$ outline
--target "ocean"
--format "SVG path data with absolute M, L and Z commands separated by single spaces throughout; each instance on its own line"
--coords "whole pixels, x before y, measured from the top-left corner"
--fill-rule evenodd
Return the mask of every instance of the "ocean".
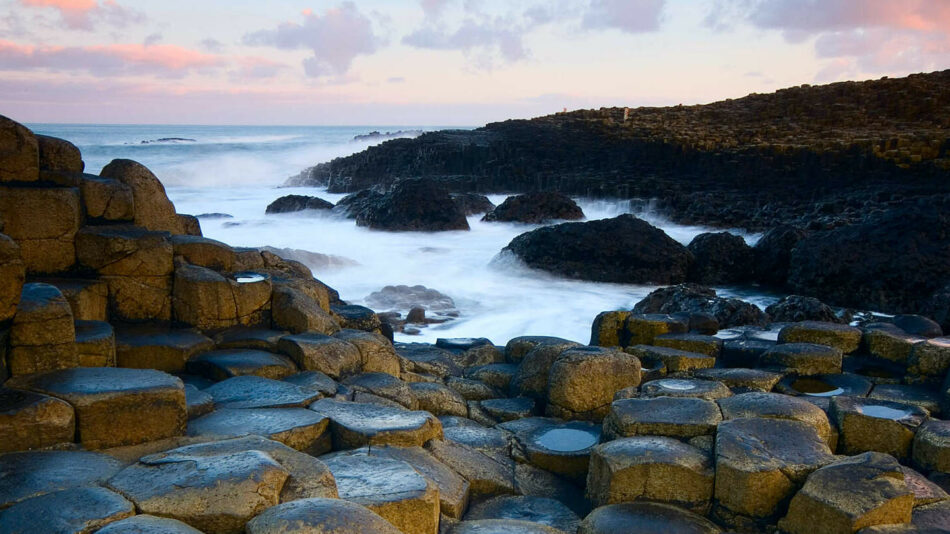
M 439 126 L 244 126 L 82 125 L 30 124 L 34 132 L 68 139 L 81 149 L 88 173 L 95 174 L 113 158 L 133 159 L 149 167 L 160 179 L 179 212 L 194 214 L 223 213 L 231 218 L 202 218 L 203 235 L 236 246 L 292 248 L 340 257 L 333 265 L 311 263 L 315 276 L 338 291 L 347 302 L 365 305 L 368 295 L 388 285 L 423 285 L 453 298 L 459 317 L 423 328 L 418 335 L 396 334 L 399 341 L 434 342 L 437 337 L 486 337 L 500 345 L 519 335 L 551 335 L 586 343 L 590 337 L 590 324 L 599 311 L 630 308 L 656 287 L 583 282 L 550 276 L 497 256 L 512 238 L 538 226 L 521 224 L 480 222 L 480 215 L 469 217 L 471 232 L 387 233 L 356 227 L 355 222 L 326 213 L 264 215 L 267 204 L 286 194 L 315 195 L 334 203 L 343 197 L 318 188 L 281 188 L 286 179 L 315 164 L 363 150 L 379 140 L 354 141 L 354 137 L 376 131 L 436 130 Z M 685 244 L 707 228 L 674 224 L 649 209 L 634 209 L 629 201 L 576 199 L 589 220 L 633 213 L 664 229 L 671 237 Z M 774 296 L 748 289 L 718 288 L 723 295 L 741 297 L 763 307 L 777 300 Z M 735 231 L 751 243 L 760 236 Z M 489 196 L 496 205 L 505 199 L 504 195 Z

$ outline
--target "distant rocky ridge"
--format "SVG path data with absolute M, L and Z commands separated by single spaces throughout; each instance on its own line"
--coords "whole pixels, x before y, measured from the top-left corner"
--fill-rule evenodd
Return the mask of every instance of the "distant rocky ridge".
M 528 120 L 509 120 L 469 131 L 451 130 L 425 133 L 417 138 L 392 140 L 359 153 L 316 166 L 291 179 L 294 184 L 325 185 L 332 192 L 351 192 L 411 177 L 429 177 L 441 180 L 450 191 L 491 193 L 549 190 L 580 196 L 652 199 L 677 222 L 763 229 L 782 223 L 827 227 L 860 219 L 868 209 L 885 208 L 909 198 L 950 194 L 950 74 L 949 70 L 900 78 L 797 87 L 704 105 L 630 109 L 626 121 L 624 107 L 561 113 Z

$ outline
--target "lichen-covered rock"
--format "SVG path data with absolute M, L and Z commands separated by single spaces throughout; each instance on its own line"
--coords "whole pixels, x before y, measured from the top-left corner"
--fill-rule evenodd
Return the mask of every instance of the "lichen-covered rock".
M 194 356 L 213 349 L 214 343 L 211 339 L 193 330 L 187 329 L 169 329 L 164 327 L 142 325 L 120 328 L 116 333 L 116 362 L 119 367 L 142 369 L 155 369 L 173 373 L 185 371 L 187 362 Z
M 134 224 L 152 231 L 163 231 L 175 234 L 183 233 L 174 206 L 167 197 L 164 187 L 157 177 L 145 166 L 135 161 L 123 159 L 115 159 L 102 169 L 100 173 L 100 177 L 117 180 L 129 186 L 132 191 L 135 210 L 134 219 Z
M 555 362 L 565 351 L 573 348 L 580 347 L 578 343 L 557 338 L 536 344 L 523 355 L 517 371 L 510 381 L 509 386 L 510 391 L 515 394 L 541 399 L 546 397 L 550 376 L 550 371 Z
M 811 343 L 783 343 L 775 346 L 761 355 L 760 362 L 762 367 L 784 373 L 788 373 L 806 376 L 840 373 L 842 369 L 843 356 L 841 350 L 830 346 Z
M 794 420 L 803 422 L 813 427 L 819 435 L 829 446 L 830 450 L 835 450 L 838 435 L 833 430 L 825 412 L 815 405 L 801 398 L 776 393 L 756 392 L 751 392 L 717 400 L 725 420 L 756 417 Z
M 938 420 L 933 419 L 926 422 L 917 430 L 913 443 L 913 459 L 916 464 L 928 470 L 950 473 L 950 421 Z
M 847 354 L 855 352 L 861 344 L 862 332 L 858 328 L 831 322 L 811 321 L 805 321 L 793 324 L 784 327 L 779 333 L 779 342 L 784 344 L 791 343 L 808 343 L 825 345 L 839 349 L 842 353 Z
M 566 350 L 557 358 L 551 367 L 549 376 L 546 413 L 550 415 L 567 419 L 583 419 L 601 421 L 608 412 L 615 393 L 622 389 L 639 385 L 641 377 L 640 361 L 634 356 L 614 349 L 594 347 L 579 347 Z
M 360 354 L 360 368 L 363 372 L 384 373 L 398 378 L 401 373 L 400 361 L 391 342 L 380 334 L 349 329 L 344 329 L 332 334 L 335 338 L 343 340 L 357 347 Z
M 787 514 L 779 523 L 780 529 L 791 534 L 810 534 L 816 531 L 816 527 L 831 534 L 850 534 L 874 525 L 901 524 L 909 522 L 914 504 L 914 494 L 907 488 L 899 463 L 892 457 L 885 454 L 870 452 L 853 457 L 842 459 L 818 469 L 809 475 L 803 487 L 792 499 Z
M 913 351 L 914 346 L 925 341 L 922 337 L 908 334 L 895 325 L 888 323 L 874 323 L 866 325 L 862 339 L 862 346 L 865 352 L 871 356 L 905 365 Z
M 610 412 L 604 421 L 604 432 L 608 439 L 626 436 L 641 436 L 645 435 L 668 436 L 683 439 L 704 435 L 713 435 L 717 426 L 722 420 L 722 414 L 715 402 L 699 398 L 682 398 L 662 396 L 654 398 L 640 398 L 616 400 L 612 403 Z

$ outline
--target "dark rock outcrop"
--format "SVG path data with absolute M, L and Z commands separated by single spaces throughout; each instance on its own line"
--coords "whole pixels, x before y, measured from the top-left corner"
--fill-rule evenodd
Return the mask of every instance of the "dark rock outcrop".
M 692 254 L 685 247 L 668 236 L 663 231 L 632 215 L 623 215 L 615 218 L 586 222 L 564 223 L 537 229 L 515 237 L 503 251 L 511 252 L 528 266 L 571 278 L 600 282 L 669 284 L 685 281 Z
M 893 313 L 918 313 L 950 277 L 950 205 L 942 203 L 930 203 L 921 205 L 911 205 L 868 217 L 864 222 L 817 233 L 799 243 L 792 251 L 788 281 L 788 286 L 797 293 L 819 297 L 834 305 L 859 307 Z
M 405 180 L 396 184 L 389 192 L 379 195 L 367 194 L 364 198 L 365 202 L 355 200 L 347 207 L 356 211 L 355 216 L 358 225 L 380 230 L 395 231 L 432 231 L 469 230 L 465 214 L 443 186 L 431 180 Z
M 779 286 L 783 285 L 787 279 L 790 259 L 792 249 L 809 234 L 806 231 L 792 226 L 782 225 L 768 230 L 753 247 L 756 277 L 762 283 Z
M 714 290 L 695 284 L 687 283 L 655 290 L 634 306 L 633 311 L 639 314 L 669 314 L 685 312 L 692 313 L 706 313 L 714 316 L 723 329 L 735 326 L 762 324 L 768 321 L 766 314 L 756 306 L 738 299 L 719 297 Z
M 466 216 L 489 212 L 497 207 L 489 200 L 487 196 L 475 193 L 456 193 L 451 195 L 453 199 L 462 210 Z
M 501 222 L 517 222 L 538 224 L 554 220 L 579 220 L 584 218 L 584 214 L 580 207 L 568 196 L 557 192 L 533 192 L 509 197 L 500 205 L 483 217 L 482 221 Z
M 277 199 L 267 206 L 265 213 L 269 214 L 273 214 L 297 212 L 307 210 L 328 210 L 334 207 L 332 203 L 317 197 L 301 195 L 287 195 Z
M 718 284 L 737 284 L 751 281 L 753 272 L 754 258 L 752 248 L 747 245 L 742 237 L 726 232 L 718 233 L 704 233 L 695 237 L 687 247 L 694 256 L 695 260 L 691 266 L 689 273 L 690 281 L 705 285 Z
M 790 295 L 783 298 L 778 302 L 767 307 L 766 312 L 773 322 L 786 322 L 819 321 L 837 323 L 843 322 L 835 313 L 833 309 L 815 298 L 796 295 Z

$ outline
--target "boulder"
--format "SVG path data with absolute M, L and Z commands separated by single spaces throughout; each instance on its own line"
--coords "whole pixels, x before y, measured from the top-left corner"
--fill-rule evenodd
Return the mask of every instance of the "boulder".
M 912 405 L 855 397 L 837 396 L 832 398 L 830 415 L 837 426 L 840 436 L 839 451 L 845 454 L 857 454 L 869 451 L 874 451 L 889 454 L 899 459 L 906 459 L 910 457 L 912 443 L 917 429 L 929 416 L 926 410 Z
M 732 513 L 753 518 L 770 518 L 781 512 L 780 505 L 795 493 L 811 472 L 835 460 L 826 443 L 812 426 L 798 421 L 776 419 L 744 418 L 725 421 L 719 425 L 715 443 L 716 466 L 715 497 L 719 504 Z
M 344 329 L 351 329 L 369 332 L 378 332 L 381 325 L 380 320 L 374 311 L 363 306 L 355 305 L 332 304 L 330 307 L 331 314 Z
M 0 234 L 0 323 L 5 323 L 13 317 L 20 299 L 22 289 L 25 279 L 26 267 L 22 260 L 19 246 L 9 237 L 4 234 Z
M 632 215 L 622 215 L 616 218 L 543 227 L 517 236 L 502 250 L 512 253 L 528 266 L 571 278 L 600 282 L 672 284 L 685 281 L 692 255 L 685 247 L 666 235 L 663 231 Z
M 601 422 L 608 412 L 615 393 L 621 389 L 639 385 L 641 376 L 640 362 L 636 357 L 617 350 L 597 347 L 578 347 L 563 351 L 550 368 L 547 395 L 547 403 L 546 411 L 547 415 L 569 419 L 585 419 Z
M 696 236 L 687 247 L 694 257 L 694 261 L 691 265 L 688 276 L 689 280 L 696 283 L 707 285 L 724 285 L 748 283 L 752 280 L 755 263 L 753 250 L 742 237 L 726 232 L 703 233 Z
M 644 502 L 634 502 L 602 506 L 590 513 L 581 523 L 577 534 L 625 534 L 631 532 L 642 534 L 664 534 L 674 532 L 681 534 L 718 534 L 723 531 L 710 521 L 699 515 L 668 504 Z
M 767 307 L 765 311 L 773 322 L 796 322 L 809 321 L 829 323 L 838 323 L 843 322 L 837 316 L 832 308 L 815 298 L 796 295 L 787 295 L 777 302 Z
M 60 399 L 32 392 L 9 389 L 0 387 L 0 454 L 14 451 L 44 448 L 63 443 L 71 443 L 75 438 L 75 417 L 73 407 Z
M 56 273 L 69 270 L 76 263 L 76 248 L 75 239 L 81 223 L 80 190 L 70 187 L 53 187 L 37 188 L 0 185 L 0 226 L 7 235 L 17 242 L 27 272 L 31 274 L 44 273 Z
M 39 167 L 41 170 L 73 173 L 81 173 L 84 169 L 84 164 L 79 149 L 73 144 L 66 140 L 54 137 L 42 135 L 36 135 L 36 139 L 38 143 L 39 155 Z
M 6 386 L 28 390 L 59 398 L 68 402 L 76 409 L 77 439 L 87 450 L 137 444 L 183 434 L 188 417 L 183 384 L 179 379 L 159 371 L 143 369 L 99 368 L 76 368 L 12 378 Z
M 277 408 L 261 409 L 220 409 L 191 421 L 188 426 L 188 435 L 209 439 L 225 439 L 256 435 L 282 443 L 288 447 L 314 455 L 322 454 L 330 450 L 330 443 L 328 430 L 329 419 L 304 408 Z
M 773 228 L 768 231 L 758 240 L 753 248 L 756 276 L 759 281 L 774 286 L 783 286 L 787 281 L 792 251 L 797 244 L 808 235 L 807 231 L 789 225 L 782 225 Z
M 191 454 L 178 450 L 163 454 L 143 457 L 139 462 L 128 467 L 109 480 L 108 485 L 134 502 L 136 509 L 144 513 L 177 519 L 206 533 L 237 534 L 243 532 L 245 523 L 265 509 L 279 504 L 281 491 L 289 475 L 288 471 L 269 455 L 259 450 L 236 451 L 219 455 Z
M 683 439 L 706 435 L 714 435 L 717 426 L 723 419 L 719 408 L 716 403 L 705 399 L 685 397 L 681 398 L 663 396 L 652 398 L 637 398 L 616 400 L 612 403 L 610 411 L 603 424 L 604 432 L 607 439 L 622 437 L 651 435 L 656 436 L 666 436 Z
M 655 290 L 634 306 L 633 312 L 641 314 L 672 314 L 681 312 L 710 314 L 716 318 L 722 329 L 745 325 L 761 325 L 767 322 L 767 317 L 763 311 L 756 306 L 738 299 L 719 297 L 713 289 L 693 284 L 682 284 Z
M 86 217 L 90 219 L 99 219 L 105 221 L 123 221 L 130 222 L 134 221 L 135 208 L 132 188 L 120 181 L 87 174 L 83 174 L 79 181 L 79 186 Z
M 488 198 L 487 196 L 475 193 L 452 193 L 451 197 L 463 212 L 467 216 L 475 215 L 490 212 L 496 207 Z
M 9 182 L 34 182 L 38 180 L 39 166 L 39 154 L 38 141 L 32 132 L 24 126 L 4 116 L 0 116 L 0 183 Z
M 335 450 L 348 449 L 369 445 L 420 446 L 431 439 L 442 438 L 442 426 L 438 419 L 428 412 L 413 411 L 371 404 L 365 404 L 327 399 L 321 399 L 310 405 L 310 409 L 330 420 L 330 429 Z
M 75 343 L 75 328 L 71 308 L 62 293 L 54 286 L 42 283 L 24 283 L 19 303 L 10 328 L 9 341 L 10 350 L 7 359 L 10 374 L 14 376 L 76 367 L 80 364 Z
M 340 498 L 362 505 L 387 520 L 405 534 L 437 534 L 439 529 L 440 506 L 438 486 L 419 473 L 404 461 L 378 456 L 371 456 L 362 451 L 350 454 L 333 454 L 324 460 L 334 475 Z
M 590 471 L 587 482 L 587 492 L 595 506 L 628 502 L 641 499 L 672 504 L 700 513 L 708 512 L 713 493 L 714 479 L 713 463 L 706 453 L 670 437 L 645 436 L 618 439 L 595 447 L 591 454 Z
M 540 224 L 556 220 L 580 220 L 584 218 L 584 214 L 580 207 L 568 196 L 557 192 L 532 192 L 508 197 L 504 202 L 485 215 L 481 220 L 492 222 L 516 222 L 534 224 Z
M 402 532 L 391 523 L 365 507 L 355 503 L 339 499 L 313 498 L 290 502 L 269 508 L 248 522 L 245 528 L 247 534 L 362 534 L 370 532 L 378 534 L 398 534 Z
M 893 312 L 914 313 L 923 307 L 946 280 L 950 263 L 950 214 L 936 205 L 917 205 L 909 204 L 870 216 L 861 222 L 814 234 L 797 244 L 792 253 L 788 284 L 796 293 L 821 297 L 834 304 Z
M 365 300 L 368 306 L 381 310 L 409 310 L 415 307 L 420 307 L 430 311 L 454 310 L 456 306 L 452 298 L 436 290 L 420 285 L 410 286 L 398 285 L 396 286 L 387 286 L 368 295 Z
M 74 488 L 100 485 L 124 467 L 122 463 L 111 457 L 101 453 L 82 451 L 46 450 L 45 451 L 15 452 L 0 455 L 0 510 L 30 498 Z
M 333 204 L 318 197 L 292 194 L 283 196 L 277 199 L 268 205 L 265 210 L 265 214 L 275 214 L 297 212 L 307 210 L 329 210 L 333 208 Z
M 100 177 L 117 180 L 131 187 L 135 209 L 133 221 L 136 226 L 143 227 L 151 231 L 163 231 L 175 234 L 183 233 L 181 223 L 175 211 L 174 205 L 167 197 L 164 187 L 157 177 L 143 165 L 135 161 L 124 159 L 115 159 L 101 170 Z
M 121 495 L 101 487 L 79 487 L 34 497 L 18 503 L 0 513 L 0 532 L 39 532 L 57 534 L 91 533 L 112 522 L 132 516 L 136 513 L 135 506 Z
M 939 323 L 930 318 L 919 315 L 911 314 L 899 314 L 892 318 L 893 323 L 899 328 L 910 335 L 922 337 L 929 339 L 943 336 L 943 331 Z
M 787 514 L 778 524 L 782 531 L 792 534 L 813 534 L 818 524 L 821 531 L 831 534 L 851 534 L 869 526 L 909 523 L 914 502 L 914 493 L 908 489 L 898 462 L 892 457 L 885 454 L 870 452 L 853 457 L 841 459 L 818 469 L 809 475 L 803 487 L 792 499 Z
M 396 231 L 430 231 L 469 230 L 465 214 L 450 196 L 446 189 L 434 181 L 422 179 L 409 179 L 397 183 L 391 190 L 368 203 L 356 216 L 357 225 L 379 230 Z

